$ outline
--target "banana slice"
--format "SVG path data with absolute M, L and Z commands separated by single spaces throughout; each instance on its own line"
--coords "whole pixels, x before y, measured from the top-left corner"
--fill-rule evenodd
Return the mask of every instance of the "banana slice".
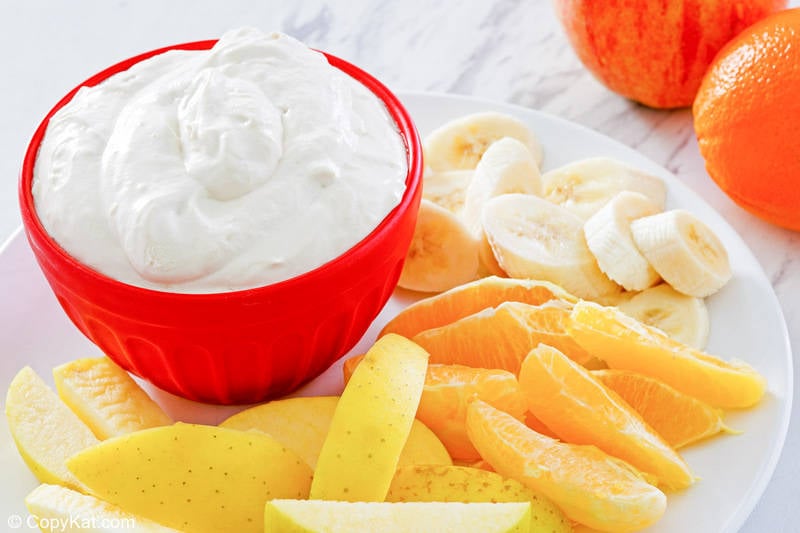
M 666 283 L 662 283 L 637 294 L 627 301 L 618 304 L 618 308 L 626 314 L 646 324 L 658 328 L 674 339 L 701 350 L 705 349 L 710 329 L 709 314 L 703 299 L 681 294 Z
M 477 275 L 479 262 L 478 257 L 479 242 L 467 229 L 461 220 L 448 210 L 426 199 L 422 199 L 413 238 L 400 277 L 399 286 L 416 291 L 429 292 L 441 292 L 475 279 Z
M 548 200 L 570 210 L 583 219 L 587 219 L 599 210 L 616 194 L 625 190 L 638 192 L 646 196 L 657 206 L 659 211 L 664 209 L 666 194 L 666 189 L 662 180 L 613 159 L 601 157 L 581 160 L 550 171 L 542 175 L 542 196 Z
M 546 280 L 557 284 L 576 296 L 591 299 L 619 291 L 620 287 L 603 274 L 585 243 L 582 231 L 583 221 L 567 210 L 533 195 L 517 194 L 508 194 L 498 196 L 488 201 L 484 207 L 482 216 L 483 228 L 500 267 L 512 277 Z
M 481 228 L 479 243 L 479 264 L 478 277 L 496 276 L 506 278 L 508 275 L 501 267 L 496 258 L 493 250 L 484 232 Z
M 436 172 L 426 168 L 423 177 L 423 187 L 422 196 L 425 198 L 455 214 L 460 214 L 463 210 L 466 193 L 468 187 L 473 178 L 474 170 L 456 170 Z
M 626 291 L 622 291 L 617 293 L 611 293 L 594 299 L 595 302 L 603 306 L 618 307 L 624 302 L 626 302 L 640 293 L 637 291 Z
M 588 247 L 596 259 L 601 270 L 611 279 L 629 291 L 640 291 L 652 286 L 660 280 L 659 275 L 639 251 L 631 235 L 630 224 L 633 220 L 658 213 L 658 207 L 645 196 L 639 193 L 624 191 L 614 196 L 608 203 L 586 221 L 583 228 Z
M 427 165 L 434 171 L 461 169 L 475 169 L 482 155 L 492 143 L 504 137 L 512 137 L 519 140 L 529 148 L 539 166 L 542 160 L 542 150 L 539 141 L 530 129 L 521 121 L 507 114 L 492 112 L 484 112 L 465 116 L 446 123 L 432 132 L 426 137 L 424 145 L 424 158 Z
M 639 249 L 662 278 L 679 292 L 690 296 L 705 297 L 716 292 L 730 280 L 732 273 L 727 253 L 723 245 L 710 228 L 692 214 L 684 210 L 677 209 L 639 219 L 632 222 L 630 227 L 634 241 Z
M 541 191 L 541 185 L 539 168 L 532 154 L 525 144 L 511 137 L 504 137 L 489 146 L 478 163 L 472 180 L 466 190 L 462 217 L 469 230 L 478 235 L 481 231 L 481 212 L 486 201 L 501 194 L 512 193 L 521 193 L 539 195 Z
M 507 276 L 496 259 L 482 228 L 481 215 L 484 204 L 490 199 L 501 194 L 517 192 L 531 194 L 539 194 L 541 190 L 540 175 L 538 164 L 526 145 L 511 137 L 504 137 L 490 145 L 479 161 L 465 195 L 464 207 L 461 216 L 467 227 L 480 242 L 479 255 L 480 263 L 479 276 L 488 275 Z

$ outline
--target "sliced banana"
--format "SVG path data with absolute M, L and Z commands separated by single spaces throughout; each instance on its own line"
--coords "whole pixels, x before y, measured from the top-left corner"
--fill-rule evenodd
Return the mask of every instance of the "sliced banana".
M 626 291 L 622 291 L 617 293 L 610 293 L 594 299 L 595 302 L 604 306 L 619 307 L 623 302 L 627 302 L 639 293 L 638 291 Z
M 481 229 L 479 241 L 479 264 L 478 277 L 497 276 L 507 278 L 508 274 L 501 267 L 496 258 L 493 250 L 485 234 Z
M 500 266 L 510 277 L 546 280 L 557 284 L 576 296 L 591 299 L 619 291 L 620 287 L 603 274 L 585 243 L 582 231 L 583 221 L 567 210 L 533 195 L 517 194 L 507 194 L 495 197 L 485 204 L 482 216 L 483 229 Z
M 630 225 L 633 220 L 658 213 L 658 207 L 644 195 L 635 192 L 623 191 L 614 196 L 610 201 L 586 221 L 583 228 L 587 244 L 602 271 L 611 279 L 628 291 L 640 291 L 652 286 L 660 280 L 659 275 L 639 251 L 631 236 Z
M 466 193 L 467 188 L 472 180 L 474 172 L 473 170 L 456 170 L 436 172 L 426 168 L 423 177 L 423 187 L 422 196 L 427 199 L 455 214 L 460 214 L 463 210 Z
M 611 158 L 600 157 L 577 161 L 542 174 L 542 196 L 552 202 L 568 209 L 583 219 L 586 219 L 598 211 L 613 197 L 618 193 L 627 190 L 641 193 L 646 196 L 658 207 L 659 211 L 664 209 L 666 194 L 666 188 L 662 180 Z
M 708 338 L 710 328 L 709 315 L 705 304 L 702 299 L 682 294 L 678 292 L 666 282 L 638 293 L 628 300 L 618 304 L 618 308 L 626 314 L 646 324 L 660 329 L 674 339 L 701 350 L 705 348 Z
M 675 289 L 684 294 L 701 298 L 715 293 L 730 280 L 732 273 L 727 253 L 720 240 L 709 227 L 692 214 L 684 210 L 677 209 L 635 220 L 630 225 L 634 241 L 639 249 L 662 278 Z
M 526 145 L 513 137 L 504 137 L 489 146 L 479 161 L 466 191 L 462 217 L 469 230 L 478 235 L 481 231 L 481 212 L 486 201 L 498 195 L 509 193 L 519 193 L 539 195 L 541 191 L 540 171 L 535 159 Z
M 399 286 L 416 291 L 431 292 L 441 292 L 475 279 L 477 275 L 479 262 L 478 255 L 479 242 L 467 229 L 461 220 L 448 210 L 426 199 L 422 199 L 412 242 L 407 254 L 399 282 Z
M 539 166 L 542 160 L 542 150 L 539 141 L 530 129 L 521 121 L 510 115 L 494 112 L 484 112 L 465 116 L 446 123 L 429 134 L 424 141 L 424 158 L 427 165 L 434 171 L 461 169 L 475 169 L 482 155 L 492 143 L 504 137 L 512 137 L 519 140 L 529 148 Z

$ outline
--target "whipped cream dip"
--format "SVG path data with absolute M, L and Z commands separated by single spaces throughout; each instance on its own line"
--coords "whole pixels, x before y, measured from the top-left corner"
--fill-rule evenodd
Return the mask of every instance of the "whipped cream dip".
M 74 258 L 107 276 L 132 285 L 170 292 L 209 293 L 246 289 L 282 281 L 311 270 L 339 256 L 369 234 L 402 199 L 407 171 L 406 150 L 396 126 L 380 99 L 355 80 L 328 63 L 324 56 L 287 35 L 240 28 L 226 33 L 212 49 L 201 51 L 174 50 L 149 58 L 91 88 L 83 88 L 51 118 L 37 157 L 32 188 L 36 212 L 49 235 Z

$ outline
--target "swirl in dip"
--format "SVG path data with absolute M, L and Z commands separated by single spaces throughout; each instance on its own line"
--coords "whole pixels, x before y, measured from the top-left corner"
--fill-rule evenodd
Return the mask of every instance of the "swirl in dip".
M 75 259 L 112 278 L 133 285 L 170 292 L 211 293 L 245 289 L 274 283 L 307 272 L 337 257 L 368 235 L 402 199 L 407 171 L 405 147 L 394 122 L 379 99 L 357 81 L 327 63 L 325 57 L 287 35 L 242 29 L 226 33 L 212 49 L 201 51 L 170 51 L 139 63 L 96 86 L 82 89 L 51 118 L 37 157 L 32 190 L 37 214 L 50 236 Z

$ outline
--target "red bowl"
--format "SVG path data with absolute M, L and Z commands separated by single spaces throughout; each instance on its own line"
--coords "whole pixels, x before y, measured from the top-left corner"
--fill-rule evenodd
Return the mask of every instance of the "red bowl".
M 35 257 L 64 311 L 78 328 L 120 366 L 167 391 L 193 400 L 228 404 L 257 402 L 289 393 L 322 372 L 355 345 L 387 301 L 396 285 L 415 226 L 421 193 L 422 153 L 419 136 L 409 114 L 395 96 L 375 78 L 353 65 L 326 53 L 329 63 L 359 81 L 384 102 L 405 143 L 408 160 L 407 186 L 401 202 L 367 237 L 340 256 L 311 271 L 285 281 L 253 289 L 213 294 L 191 294 L 160 292 L 125 284 L 95 271 L 70 256 L 47 233 L 36 214 L 31 188 L 36 155 L 51 116 L 71 99 L 81 86 L 92 86 L 142 60 L 171 49 L 197 50 L 211 48 L 216 40 L 180 44 L 155 50 L 125 60 L 95 75 L 68 93 L 47 115 L 34 134 L 25 155 L 19 185 L 19 198 L 24 228 Z

